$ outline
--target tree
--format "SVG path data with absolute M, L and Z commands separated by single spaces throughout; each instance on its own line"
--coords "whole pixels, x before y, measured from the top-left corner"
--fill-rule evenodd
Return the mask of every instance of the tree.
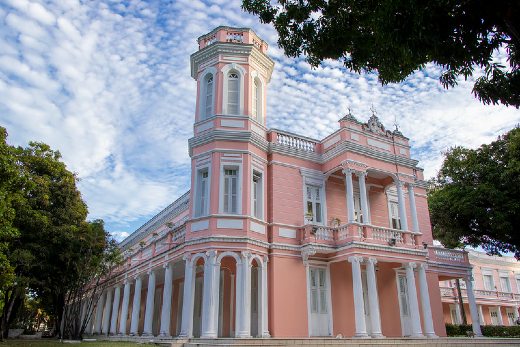
M 520 259 L 520 194 L 520 128 L 516 127 L 490 144 L 474 150 L 460 147 L 453 147 L 444 154 L 445 158 L 441 169 L 428 191 L 428 201 L 434 238 L 440 240 L 444 246 L 451 248 L 466 246 L 476 247 L 481 246 L 490 254 L 500 254 L 504 252 L 513 252 L 516 258 Z
M 514 0 L 478 1 L 446 0 L 442 1 L 390 0 L 365 1 L 345 0 L 278 0 L 278 4 L 267 0 L 243 0 L 243 9 L 258 16 L 263 23 L 272 23 L 279 34 L 278 44 L 288 57 L 297 57 L 303 54 L 312 66 L 317 68 L 326 58 L 341 60 L 347 68 L 357 73 L 376 71 L 382 84 L 402 81 L 415 71 L 422 69 L 428 63 L 434 63 L 445 69 L 439 80 L 446 88 L 456 86 L 458 76 L 471 77 L 476 67 L 484 68 L 485 74 L 477 79 L 472 92 L 485 104 L 498 103 L 520 107 L 520 2 Z M 508 67 L 493 61 L 493 54 L 504 49 L 508 57 Z
M 104 228 L 102 221 L 86 222 L 88 210 L 76 186 L 77 178 L 75 174 L 67 170 L 59 152 L 51 150 L 45 143 L 31 142 L 27 148 L 9 146 L 5 142 L 5 129 L 1 128 L 4 132 L 4 147 L 0 146 L 2 163 L 15 163 L 11 179 L 19 185 L 2 184 L 10 189 L 7 194 L 9 203 L 5 209 L 9 212 L 7 220 L 0 219 L 0 230 L 11 230 L 11 234 L 3 253 L 13 271 L 11 278 L 0 284 L 0 291 L 3 296 L 4 304 L 0 321 L 0 339 L 5 336 L 9 322 L 13 319 L 14 308 L 22 302 L 29 289 L 36 294 L 41 306 L 59 328 L 67 293 L 76 286 L 86 267 L 90 270 L 100 266 L 115 244 Z

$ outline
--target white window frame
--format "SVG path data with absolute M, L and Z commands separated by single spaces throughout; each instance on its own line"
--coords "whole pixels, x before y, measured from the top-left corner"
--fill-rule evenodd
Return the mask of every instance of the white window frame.
M 462 324 L 462 320 L 460 310 L 460 308 L 458 304 L 450 304 L 450 314 L 451 320 L 453 325 L 458 325 Z M 455 317 L 457 321 L 454 321 L 453 310 L 456 316 Z
M 239 79 L 238 86 L 239 98 L 238 112 L 238 116 L 244 115 L 244 78 L 247 73 L 244 68 L 239 65 L 234 63 L 224 66 L 221 70 L 223 77 L 223 97 L 222 95 L 223 103 L 223 113 L 227 115 L 228 113 L 228 78 L 231 73 L 236 73 Z
M 500 288 L 502 292 L 512 292 L 512 288 L 510 279 L 509 274 L 510 273 L 506 272 L 499 271 L 499 276 Z M 507 284 L 508 288 L 504 288 L 503 285 L 503 284 L 502 280 L 505 279 Z M 509 290 L 505 290 L 505 289 L 507 289 Z
M 520 293 L 520 275 L 516 274 L 515 273 L 515 278 L 517 289 L 517 293 Z
M 263 125 L 264 115 L 264 96 L 265 84 L 259 73 L 256 71 L 252 71 L 251 74 L 251 118 L 255 121 Z M 257 95 L 255 95 L 255 82 L 258 84 Z M 255 115 L 255 105 L 256 107 L 256 118 Z M 256 104 L 254 103 L 256 98 Z
M 508 307 L 506 309 L 506 314 L 509 326 L 515 326 L 516 324 L 516 316 L 515 312 L 516 308 L 512 308 Z
M 193 214 L 194 218 L 210 215 L 209 214 L 211 177 L 211 165 L 207 165 L 196 168 L 195 176 L 194 195 L 195 197 L 193 205 Z M 202 191 L 202 185 L 203 179 L 206 179 L 205 190 L 206 191 Z M 204 205 L 201 210 L 201 200 L 204 196 Z M 207 178 L 203 178 L 204 174 L 207 174 Z
M 387 200 L 387 207 L 389 222 L 389 228 L 398 230 L 402 230 L 399 211 L 399 206 L 398 202 L 397 191 L 395 187 L 393 187 L 386 190 Z M 396 213 L 396 220 L 397 228 L 394 228 L 393 220 L 392 215 L 392 205 L 395 205 Z
M 496 289 L 496 285 L 494 281 L 493 270 L 486 269 L 482 269 L 482 276 L 484 288 L 486 290 L 495 291 Z M 487 285 L 486 276 L 490 276 L 491 280 L 491 282 L 489 285 Z M 491 287 L 492 288 L 487 288 L 489 287 L 490 284 Z
M 264 171 L 260 170 L 256 168 L 252 168 L 251 171 L 251 216 L 260 220 L 264 220 L 264 190 L 265 192 L 264 185 Z M 257 211 L 255 211 L 255 191 L 256 193 L 256 203 Z M 259 181 L 256 184 L 255 188 L 255 180 L 257 177 Z
M 308 194 L 308 189 L 311 189 L 311 200 L 313 212 L 313 217 L 311 222 L 317 225 L 326 225 L 327 218 L 326 214 L 325 197 L 325 192 L 324 185 L 320 186 L 307 183 L 304 186 L 304 214 L 306 215 L 308 212 L 308 201 L 309 203 Z M 316 195 L 314 193 L 316 189 L 319 193 L 320 201 L 319 201 L 321 213 L 321 221 L 316 221 L 317 214 L 317 208 L 316 204 L 317 202 L 315 198 Z
M 215 114 L 215 100 L 216 82 L 216 78 L 217 70 L 212 67 L 207 69 L 201 74 L 200 83 L 199 88 L 200 86 L 199 97 L 199 122 L 210 118 Z M 213 85 L 212 96 L 210 116 L 206 116 L 206 104 L 207 90 L 206 88 L 208 79 L 213 77 Z
M 498 316 L 499 315 L 499 311 L 497 307 L 489 307 L 488 311 L 489 311 L 490 318 L 491 324 L 492 325 L 496 326 L 500 324 L 500 320 Z M 493 312 L 496 316 L 494 318 L 493 316 Z
M 225 162 L 221 164 L 220 171 L 219 194 L 219 214 L 226 215 L 241 215 L 242 213 L 242 167 L 242 163 L 237 163 Z M 236 213 L 230 213 L 224 211 L 225 180 L 225 170 L 236 170 L 237 180 L 237 187 L 236 191 L 237 197 L 237 209 Z

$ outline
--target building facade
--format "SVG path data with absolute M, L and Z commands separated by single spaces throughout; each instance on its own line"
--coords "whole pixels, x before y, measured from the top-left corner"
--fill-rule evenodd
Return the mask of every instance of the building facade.
M 408 139 L 399 132 L 386 130 L 374 113 L 365 124 L 349 113 L 339 120 L 339 129 L 321 140 L 266 127 L 267 87 L 275 64 L 266 54 L 268 45 L 250 29 L 219 27 L 198 39 L 199 50 L 191 55 L 191 73 L 198 86 L 193 137 L 188 141 L 192 170 L 190 190 L 123 241 L 120 246 L 126 257 L 125 263 L 114 270 L 107 288 L 99 298 L 92 323 L 92 333 L 128 336 L 187 337 L 217 338 L 342 336 L 376 338 L 386 336 L 434 337 L 445 336 L 444 315 L 438 281 L 472 276 L 466 252 L 434 248 L 426 199 L 426 183 L 417 161 L 411 158 Z
M 515 326 L 519 316 L 518 311 L 520 304 L 520 264 L 515 258 L 506 256 L 490 256 L 481 252 L 469 251 L 469 262 L 473 267 L 473 291 L 478 311 L 479 325 L 496 325 Z M 459 306 L 459 295 L 455 280 L 440 281 L 440 287 L 442 298 L 445 322 L 458 325 L 463 323 L 463 315 L 466 315 L 467 324 L 471 324 L 472 320 L 469 311 L 466 283 L 461 281 L 461 293 L 464 309 L 464 314 Z

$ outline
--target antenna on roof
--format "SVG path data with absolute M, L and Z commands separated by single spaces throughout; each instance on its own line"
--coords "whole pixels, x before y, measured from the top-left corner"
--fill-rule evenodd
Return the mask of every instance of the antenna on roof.
M 394 118 L 394 122 L 395 130 L 399 131 L 399 124 L 397 122 L 397 115 L 395 115 Z

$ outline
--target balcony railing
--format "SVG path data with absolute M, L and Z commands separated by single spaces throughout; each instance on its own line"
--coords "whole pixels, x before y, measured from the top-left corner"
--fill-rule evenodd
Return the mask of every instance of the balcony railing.
M 474 289 L 473 292 L 476 299 L 482 299 L 503 300 L 508 302 L 513 301 L 520 301 L 520 293 L 504 292 L 499 291 L 478 289 Z M 457 291 L 455 287 L 440 287 L 441 296 L 446 297 L 457 297 Z M 461 288 L 461 293 L 463 298 L 467 298 L 467 288 Z
M 278 143 L 289 147 L 306 151 L 312 152 L 316 152 L 317 141 L 294 134 L 277 131 L 277 135 Z
M 356 223 L 350 223 L 343 225 L 334 227 L 313 225 L 305 225 L 303 234 L 303 243 L 314 242 L 322 244 L 339 245 L 352 240 L 358 240 L 376 243 L 393 246 L 413 246 L 422 244 L 419 240 L 422 234 L 415 234 L 411 232 Z

